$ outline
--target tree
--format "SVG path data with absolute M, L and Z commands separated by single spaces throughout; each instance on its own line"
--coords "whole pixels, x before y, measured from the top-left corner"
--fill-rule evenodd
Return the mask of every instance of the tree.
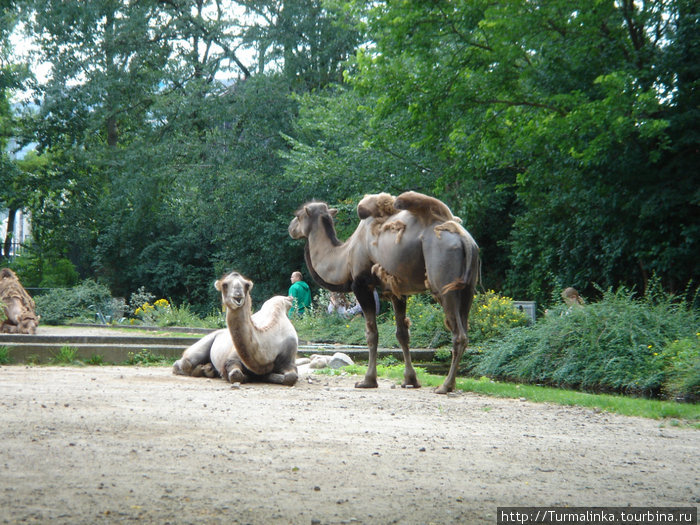
M 698 265 L 685 255 L 697 250 L 697 232 L 688 220 L 698 204 L 693 172 L 673 171 L 673 185 L 660 168 L 668 163 L 686 166 L 697 159 L 697 150 L 675 147 L 671 116 L 682 114 L 687 127 L 693 104 L 679 85 L 696 86 L 696 67 L 697 9 L 685 0 L 666 2 L 571 3 L 564 1 L 496 3 L 488 2 L 409 1 L 400 3 L 352 1 L 357 18 L 364 21 L 372 44 L 359 51 L 351 84 L 363 94 L 376 96 L 374 119 L 396 118 L 398 133 L 417 147 L 444 160 L 439 193 L 467 218 L 467 225 L 483 248 L 485 278 L 505 281 L 508 293 L 545 300 L 554 286 L 625 283 L 642 287 L 650 273 L 656 271 L 670 287 L 698 276 Z M 664 204 L 654 200 L 663 187 Z M 497 279 L 488 276 L 494 270 L 504 273 Z
M 8 208 L 7 233 L 0 246 L 0 260 L 9 259 L 16 213 L 25 204 L 29 191 L 21 172 L 7 151 L 9 139 L 15 135 L 16 121 L 10 101 L 12 92 L 21 87 L 26 78 L 27 73 L 26 68 L 16 63 L 12 55 L 12 45 L 10 37 L 17 23 L 17 17 L 15 13 L 15 1 L 1 0 L 0 5 L 0 208 Z
M 282 12 L 278 27 L 269 30 L 258 19 L 252 24 L 268 40 L 254 47 L 295 48 L 294 66 L 257 70 L 244 62 L 245 26 L 238 3 L 211 0 L 130 2 L 99 0 L 83 10 L 84 2 L 56 2 L 35 16 L 34 33 L 39 36 L 43 59 L 56 65 L 44 86 L 37 86 L 41 108 L 32 123 L 42 152 L 50 153 L 51 163 L 43 171 L 53 183 L 42 199 L 38 232 L 44 246 L 70 256 L 83 275 L 97 274 L 109 283 L 114 294 L 127 295 L 141 285 L 162 296 L 194 303 L 214 303 L 211 278 L 232 266 L 255 279 L 258 298 L 287 289 L 287 274 L 300 265 L 296 252 L 290 253 L 286 226 L 297 203 L 295 187 L 285 188 L 280 178 L 283 161 L 277 153 L 287 147 L 281 134 L 290 135 L 298 104 L 288 96 L 295 89 L 304 90 L 319 86 L 329 78 L 340 78 L 343 51 L 328 52 L 324 61 L 313 55 L 305 33 L 298 36 L 300 44 L 293 46 L 294 28 L 280 23 L 288 14 L 304 21 L 319 47 L 328 50 L 318 39 L 345 39 L 329 29 L 334 16 L 314 3 L 244 2 L 262 11 Z

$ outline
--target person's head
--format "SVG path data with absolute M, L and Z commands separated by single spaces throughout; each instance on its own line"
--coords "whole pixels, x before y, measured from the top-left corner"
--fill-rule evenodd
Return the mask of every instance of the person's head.
M 302 280 L 302 276 L 301 272 L 297 271 L 294 271 L 291 275 L 290 279 L 292 283 L 294 283 Z
M 567 287 L 562 293 L 562 298 L 568 306 L 578 305 L 582 305 L 584 302 L 576 289 L 572 287 Z

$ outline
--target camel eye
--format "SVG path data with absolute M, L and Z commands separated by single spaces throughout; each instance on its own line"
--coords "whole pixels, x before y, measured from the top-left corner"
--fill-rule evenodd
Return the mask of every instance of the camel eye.
M 228 290 L 228 283 L 223 283 L 222 286 L 222 290 L 225 294 Z

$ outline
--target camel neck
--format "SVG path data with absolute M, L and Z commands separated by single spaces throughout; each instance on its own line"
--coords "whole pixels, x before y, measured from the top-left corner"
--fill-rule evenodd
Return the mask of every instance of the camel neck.
M 259 351 L 259 347 L 254 327 L 252 321 L 249 300 L 243 307 L 234 310 L 227 308 L 226 322 L 237 353 L 247 368 L 257 374 L 263 374 L 267 372 L 266 361 L 262 359 Z
M 352 279 L 351 267 L 348 263 L 350 253 L 352 249 L 354 234 L 346 242 L 340 242 L 335 235 L 334 228 L 329 233 L 329 229 L 326 225 L 320 224 L 307 238 L 307 245 L 306 256 L 307 264 L 315 279 L 325 287 L 334 291 L 347 291 Z

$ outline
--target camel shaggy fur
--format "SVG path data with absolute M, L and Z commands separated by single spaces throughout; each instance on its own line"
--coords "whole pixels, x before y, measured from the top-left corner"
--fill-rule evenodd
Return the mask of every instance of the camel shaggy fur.
M 411 212 L 425 224 L 433 224 L 437 222 L 454 221 L 461 224 L 461 219 L 453 215 L 450 209 L 441 201 L 433 197 L 429 196 L 413 191 L 407 191 L 395 198 L 393 204 L 396 210 L 407 210 Z
M 5 319 L 0 325 L 0 332 L 24 334 L 35 334 L 40 318 L 35 312 L 36 309 L 34 301 L 21 284 L 16 274 L 8 268 L 3 268 L 0 272 L 0 300 L 4 313 Z
M 213 332 L 185 350 L 181 359 L 174 364 L 173 370 L 174 374 L 214 377 L 219 376 L 231 382 L 246 382 L 250 380 L 257 380 L 290 386 L 296 383 L 298 376 L 295 362 L 298 344 L 297 332 L 286 314 L 293 303 L 290 297 L 276 296 L 266 301 L 258 312 L 251 314 L 252 306 L 250 292 L 254 283 L 233 271 L 215 282 L 215 288 L 221 293 L 222 301 L 226 308 L 226 318 L 227 328 Z
M 452 332 L 452 361 L 449 373 L 444 382 L 436 391 L 443 394 L 454 390 L 458 364 L 467 345 L 468 318 L 479 274 L 478 247 L 470 235 L 455 220 L 445 205 L 437 206 L 425 195 L 431 205 L 427 214 L 424 208 L 410 204 L 411 210 L 401 210 L 385 218 L 380 228 L 376 228 L 375 217 L 371 213 L 361 220 L 352 236 L 342 243 L 337 237 L 334 225 L 336 211 L 323 202 L 310 202 L 298 209 L 288 228 L 290 236 L 295 239 L 306 238 L 305 257 L 309 271 L 318 284 L 332 291 L 342 292 L 353 291 L 365 314 L 366 334 L 369 351 L 369 364 L 364 380 L 355 385 L 359 388 L 377 388 L 376 358 L 378 337 L 373 289 L 379 286 L 392 301 L 397 325 L 396 336 L 403 350 L 405 365 L 403 386 L 420 387 L 411 360 L 409 346 L 409 322 L 406 316 L 406 296 L 429 290 L 443 306 L 447 326 Z M 451 225 L 434 229 L 450 220 L 458 229 Z

